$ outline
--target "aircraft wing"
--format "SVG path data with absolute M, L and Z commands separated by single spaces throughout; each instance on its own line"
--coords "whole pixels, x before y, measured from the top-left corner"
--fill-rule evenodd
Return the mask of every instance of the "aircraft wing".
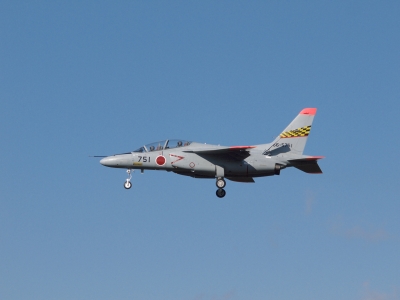
M 228 179 L 232 181 L 238 182 L 249 183 L 253 183 L 255 182 L 253 178 L 251 177 L 225 177 Z
M 242 160 L 247 157 L 251 155 L 250 154 L 247 150 L 254 148 L 256 147 L 254 146 L 233 146 L 229 147 L 211 148 L 207 149 L 207 148 L 188 150 L 182 152 L 193 153 L 195 153 L 200 155 L 204 154 L 205 155 L 216 155 L 221 156 L 227 155 L 233 158 L 238 160 Z

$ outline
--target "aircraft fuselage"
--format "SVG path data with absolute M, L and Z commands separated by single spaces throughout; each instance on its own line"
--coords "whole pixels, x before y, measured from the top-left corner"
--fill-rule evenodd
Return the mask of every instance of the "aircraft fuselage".
M 254 177 L 276 175 L 276 165 L 283 165 L 282 161 L 266 155 L 263 155 L 261 151 L 257 151 L 251 152 L 251 155 L 241 160 L 237 158 L 224 155 L 219 156 L 206 154 L 190 153 L 191 149 L 197 149 L 204 144 L 192 143 L 192 145 L 185 148 L 185 151 L 180 151 L 176 148 L 150 152 L 137 153 L 137 152 L 109 156 L 101 160 L 101 164 L 109 167 L 129 169 L 152 170 L 162 170 L 175 172 L 175 173 L 194 177 L 211 178 L 217 177 L 218 167 L 223 168 L 223 173 L 221 177 Z M 217 149 L 221 146 L 207 145 L 207 148 L 213 148 Z

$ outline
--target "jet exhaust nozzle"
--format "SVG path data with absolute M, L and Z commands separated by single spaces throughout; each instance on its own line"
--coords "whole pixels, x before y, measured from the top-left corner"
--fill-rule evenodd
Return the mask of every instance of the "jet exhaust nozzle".
M 279 164 L 275 164 L 274 175 L 280 175 L 280 173 L 281 169 L 283 169 L 287 167 L 284 165 Z

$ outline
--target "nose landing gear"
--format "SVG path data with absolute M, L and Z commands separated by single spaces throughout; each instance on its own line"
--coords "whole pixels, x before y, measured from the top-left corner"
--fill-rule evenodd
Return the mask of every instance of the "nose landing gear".
M 124 184 L 124 188 L 126 189 L 130 189 L 132 186 L 131 182 L 130 181 L 132 177 L 131 172 L 131 170 L 129 169 L 127 170 L 128 176 L 128 178 L 126 180 Z

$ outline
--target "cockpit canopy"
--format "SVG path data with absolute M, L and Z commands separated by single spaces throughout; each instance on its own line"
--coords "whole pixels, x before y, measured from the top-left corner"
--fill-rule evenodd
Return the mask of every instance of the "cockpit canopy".
M 138 153 L 147 152 L 158 151 L 163 150 L 181 147 L 187 146 L 191 144 L 193 142 L 184 140 L 176 139 L 172 139 L 170 140 L 166 140 L 152 143 L 145 145 L 134 151 L 132 152 L 140 152 Z

